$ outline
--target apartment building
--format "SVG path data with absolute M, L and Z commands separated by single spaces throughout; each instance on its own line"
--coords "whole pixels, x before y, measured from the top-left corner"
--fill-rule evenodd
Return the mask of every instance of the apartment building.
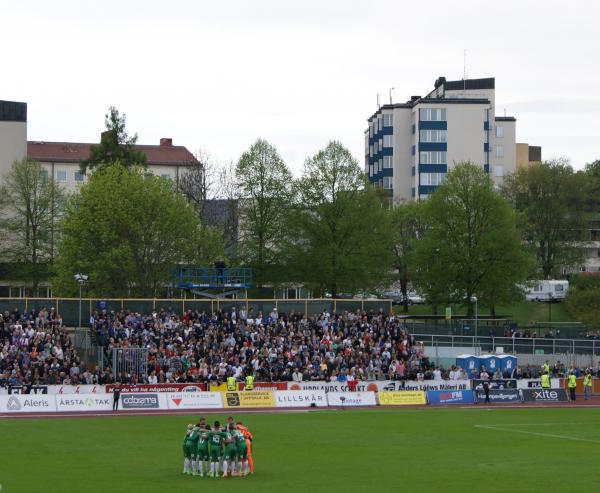
M 496 187 L 500 186 L 506 174 L 515 171 L 517 163 L 516 130 L 516 117 L 497 114 L 495 99 L 495 78 L 489 78 L 448 81 L 442 76 L 434 82 L 434 89 L 424 97 L 414 96 L 405 103 L 382 105 L 368 120 L 368 127 L 365 133 L 365 171 L 371 183 L 384 189 L 394 202 L 426 199 L 444 180 L 446 174 L 457 162 L 469 161 L 479 165 L 491 176 Z

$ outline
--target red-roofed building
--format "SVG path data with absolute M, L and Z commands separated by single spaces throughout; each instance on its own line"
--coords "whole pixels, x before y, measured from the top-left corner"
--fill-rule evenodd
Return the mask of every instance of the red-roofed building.
M 48 167 L 49 174 L 68 191 L 74 190 L 77 186 L 85 181 L 85 177 L 79 173 L 79 163 L 89 157 L 91 143 L 27 141 L 27 156 L 31 159 L 38 161 Z M 196 162 L 196 159 L 186 147 L 173 145 L 171 138 L 161 138 L 159 145 L 135 145 L 135 149 L 146 154 L 148 170 L 156 175 L 173 180 L 178 184 L 180 179 L 188 167 Z

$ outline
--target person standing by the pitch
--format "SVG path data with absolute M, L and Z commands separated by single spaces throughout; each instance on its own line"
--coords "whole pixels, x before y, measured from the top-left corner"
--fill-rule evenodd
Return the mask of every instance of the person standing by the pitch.
M 121 391 L 120 382 L 116 382 L 115 386 L 113 388 L 113 411 L 118 411 L 118 407 L 120 398 Z
M 571 370 L 571 371 L 568 377 L 568 385 L 570 397 L 570 401 L 575 402 L 576 400 L 576 386 L 577 382 L 576 377 L 574 370 Z

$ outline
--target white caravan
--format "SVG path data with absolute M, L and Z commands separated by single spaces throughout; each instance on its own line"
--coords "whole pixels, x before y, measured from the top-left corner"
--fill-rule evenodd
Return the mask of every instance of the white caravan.
M 529 286 L 525 287 L 526 299 L 528 301 L 561 301 L 565 299 L 569 286 L 569 282 L 565 280 L 540 280 L 538 281 L 531 281 Z

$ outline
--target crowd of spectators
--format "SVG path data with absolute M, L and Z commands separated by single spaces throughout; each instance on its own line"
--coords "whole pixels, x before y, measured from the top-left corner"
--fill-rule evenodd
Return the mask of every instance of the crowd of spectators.
M 83 364 L 59 314 L 54 309 L 25 312 L 14 311 L 0 314 L 0 385 L 84 384 L 131 383 L 191 383 L 224 382 L 229 375 L 241 379 L 252 373 L 257 381 L 277 381 L 430 380 L 480 378 L 455 366 L 446 369 L 432 364 L 425 356 L 424 346 L 409 334 L 401 319 L 378 312 L 346 312 L 338 314 L 323 313 L 308 317 L 300 313 L 256 312 L 233 308 L 212 313 L 190 310 L 182 314 L 166 309 L 147 314 L 130 311 L 97 311 L 90 318 L 89 323 L 95 342 L 103 347 L 106 355 L 104 368 Z M 147 371 L 140 374 L 119 369 L 115 380 L 111 366 L 111 349 L 144 348 L 148 355 Z M 539 367 L 519 366 L 514 371 L 484 376 L 491 378 L 537 378 L 540 374 Z M 565 376 L 564 368 L 559 363 L 551 369 L 552 376 Z
M 17 311 L 0 313 L 0 386 L 40 385 L 45 384 L 71 384 L 94 383 L 93 371 L 88 370 L 81 362 L 74 347 L 72 339 L 65 329 L 60 315 L 53 309 L 42 308 L 38 311 L 24 312 Z

